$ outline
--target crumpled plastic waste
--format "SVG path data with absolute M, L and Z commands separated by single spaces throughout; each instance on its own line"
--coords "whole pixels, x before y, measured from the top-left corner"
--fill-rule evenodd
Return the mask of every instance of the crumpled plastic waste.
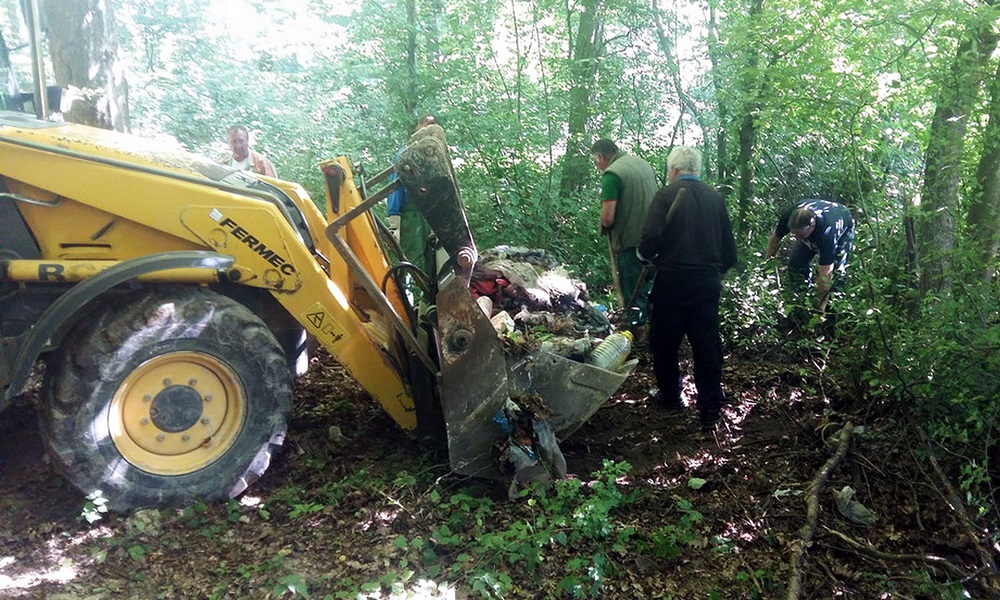
M 507 495 L 512 499 L 516 498 L 519 490 L 534 484 L 549 485 L 552 480 L 566 477 L 566 461 L 559 447 L 551 422 L 545 419 L 541 419 L 521 409 L 512 401 L 508 400 L 504 408 L 497 412 L 493 418 L 508 436 L 507 440 L 502 446 L 498 460 L 501 464 L 501 471 L 512 476 Z
M 868 526 L 874 525 L 878 519 L 876 514 L 853 498 L 855 491 L 851 486 L 845 486 L 839 491 L 833 490 L 834 499 L 839 512 L 849 520 L 855 523 Z

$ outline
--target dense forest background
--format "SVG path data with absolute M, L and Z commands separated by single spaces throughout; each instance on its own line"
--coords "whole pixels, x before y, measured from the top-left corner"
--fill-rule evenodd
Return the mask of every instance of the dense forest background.
M 41 3 L 51 85 L 70 86 L 89 109 L 79 117 L 214 156 L 222 151 L 227 126 L 246 123 L 254 133 L 255 148 L 271 157 L 281 177 L 301 183 L 322 199 L 318 161 L 344 154 L 373 173 L 388 165 L 420 114 L 434 113 L 446 129 L 471 226 L 480 247 L 508 244 L 549 249 L 589 285 L 593 298 L 610 303 L 607 249 L 598 233 L 597 174 L 589 160 L 589 145 L 598 137 L 612 137 L 625 150 L 646 158 L 661 174 L 671 147 L 690 143 L 704 150 L 706 179 L 725 194 L 740 242 L 740 264 L 726 282 L 723 340 L 731 351 L 776 348 L 810 350 L 809 367 L 824 370 L 858 393 L 857 411 L 887 415 L 930 441 L 923 449 L 941 460 L 976 520 L 997 523 L 994 492 L 1000 472 L 997 418 L 1000 376 L 1000 308 L 997 275 L 1000 240 L 1000 9 L 994 0 L 664 0 L 656 3 L 631 0 L 455 0 L 270 1 L 261 0 L 51 0 Z M 782 265 L 760 259 L 780 207 L 800 198 L 823 198 L 848 205 L 859 223 L 847 294 L 837 302 L 838 335 L 793 336 L 782 326 L 802 302 L 781 292 Z M 22 2 L 0 2 L 0 28 L 22 88 L 31 86 Z

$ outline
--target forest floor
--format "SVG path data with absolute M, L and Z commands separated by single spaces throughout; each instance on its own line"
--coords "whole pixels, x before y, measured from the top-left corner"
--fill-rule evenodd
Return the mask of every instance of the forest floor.
M 984 557 L 959 509 L 945 499 L 949 492 L 926 460 L 918 459 L 919 440 L 902 438 L 893 421 L 876 416 L 870 402 L 825 379 L 816 359 L 728 359 L 724 381 L 730 395 L 723 426 L 714 434 L 702 435 L 693 424 L 695 409 L 689 408 L 688 421 L 673 419 L 645 399 L 652 385 L 650 355 L 638 351 L 639 365 L 621 389 L 578 431 L 561 445 L 571 474 L 588 489 L 609 491 L 593 479 L 607 459 L 632 466 L 612 487 L 628 497 L 597 517 L 613 532 L 607 541 L 571 520 L 560 530 L 571 535 L 539 539 L 538 531 L 557 521 L 552 502 L 540 503 L 528 496 L 510 500 L 504 487 L 451 475 L 442 459 L 422 450 L 327 356 L 297 384 L 296 407 L 285 446 L 265 476 L 238 501 L 180 511 L 147 511 L 126 515 L 107 514 L 91 525 L 81 517 L 86 500 L 46 463 L 30 394 L 26 394 L 0 420 L 0 597 L 56 599 L 159 598 L 380 598 L 413 598 L 480 598 L 492 581 L 507 599 L 572 597 L 625 598 L 784 598 L 794 586 L 803 598 L 986 598 Z M 873 526 L 854 523 L 836 509 L 832 490 L 856 489 L 854 499 L 878 517 Z M 445 522 L 462 523 L 476 541 L 453 554 Z M 826 465 L 829 476 L 811 503 L 811 484 Z M 486 546 L 501 538 L 508 545 L 475 555 L 476 543 Z M 849 420 L 855 427 L 849 438 L 839 432 Z M 809 534 L 809 504 L 817 520 Z

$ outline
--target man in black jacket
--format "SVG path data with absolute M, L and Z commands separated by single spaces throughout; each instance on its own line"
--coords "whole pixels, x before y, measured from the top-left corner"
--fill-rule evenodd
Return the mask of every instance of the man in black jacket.
M 683 410 L 678 352 L 682 339 L 687 336 L 693 352 L 695 382 L 698 394 L 697 406 L 703 431 L 712 431 L 720 419 L 720 406 L 725 398 L 721 385 L 723 356 L 719 328 L 719 308 L 723 274 L 736 263 L 736 247 L 726 206 L 718 192 L 700 180 L 701 154 L 696 148 L 681 146 L 671 151 L 667 163 L 668 185 L 657 192 L 649 209 L 639 245 L 640 254 L 654 265 L 657 272 L 651 297 L 652 307 L 650 347 L 659 391 L 655 400 L 667 410 Z

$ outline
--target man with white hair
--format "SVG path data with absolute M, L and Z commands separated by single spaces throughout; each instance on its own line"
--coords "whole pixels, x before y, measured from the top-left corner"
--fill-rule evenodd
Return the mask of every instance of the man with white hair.
M 680 414 L 683 409 L 678 351 L 683 338 L 687 337 L 692 348 L 698 412 L 703 432 L 713 431 L 720 420 L 720 405 L 726 399 L 721 385 L 723 356 L 719 327 L 719 308 L 723 274 L 736 263 L 736 246 L 726 205 L 718 192 L 700 180 L 701 153 L 693 147 L 679 146 L 668 155 L 667 167 L 668 185 L 657 192 L 648 211 L 639 246 L 639 253 L 656 267 L 656 273 L 651 298 L 652 305 L 650 347 L 658 389 L 653 400 L 666 410 Z

